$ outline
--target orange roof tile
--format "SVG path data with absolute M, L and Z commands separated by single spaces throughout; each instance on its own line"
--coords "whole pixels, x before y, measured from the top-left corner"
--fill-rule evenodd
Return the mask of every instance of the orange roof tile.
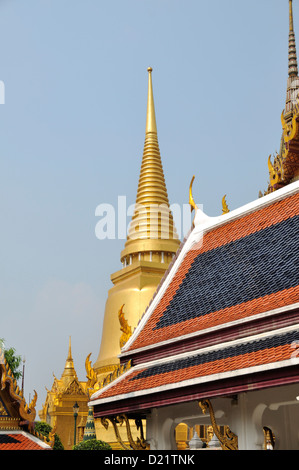
M 150 390 L 154 391 L 155 388 L 172 384 L 177 386 L 184 381 L 206 377 L 216 374 L 220 374 L 250 368 L 254 369 L 257 367 L 277 363 L 283 361 L 290 361 L 294 354 L 294 349 L 293 344 L 299 340 L 299 331 L 295 330 L 290 332 L 272 335 L 247 342 L 245 340 L 232 345 L 219 345 L 219 349 L 212 349 L 207 352 L 194 353 L 190 356 L 182 355 L 176 358 L 166 360 L 159 362 L 140 368 L 134 368 L 121 378 L 100 391 L 94 395 L 93 400 L 101 399 L 106 399 L 112 397 Z
M 14 432 L 9 431 L 5 432 L 0 432 L 0 451 L 3 450 L 47 450 L 51 447 L 43 443 L 43 442 L 27 433 L 23 432 Z

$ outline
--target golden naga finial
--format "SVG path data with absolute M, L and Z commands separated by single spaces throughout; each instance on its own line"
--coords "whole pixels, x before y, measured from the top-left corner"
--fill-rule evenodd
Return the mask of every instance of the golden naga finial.
M 55 441 L 55 436 L 57 429 L 57 416 L 55 419 L 54 425 L 48 435 L 49 442 L 48 443 L 53 449 Z
M 271 155 L 269 155 L 268 160 L 268 165 L 270 181 L 270 185 L 272 186 L 277 183 L 277 176 L 272 163 L 271 160 Z
M 193 176 L 189 187 L 189 203 L 191 207 L 191 213 L 194 209 L 196 213 L 198 208 L 193 198 L 192 192 L 192 188 L 195 177 L 196 176 Z
M 87 384 L 87 388 L 93 390 L 98 389 L 97 379 L 97 375 L 95 371 L 91 365 L 91 361 L 89 359 L 91 355 L 91 352 L 87 357 L 85 361 L 86 376 L 88 380 Z
M 34 395 L 32 400 L 31 401 L 29 405 L 29 410 L 34 410 L 35 408 L 38 396 L 36 391 L 34 389 Z
M 119 321 L 121 326 L 120 329 L 122 332 L 122 334 L 120 340 L 120 348 L 122 348 L 128 340 L 132 334 L 131 328 L 128 324 L 127 320 L 125 319 L 123 309 L 125 304 L 123 304 L 120 309 L 118 313 L 118 315 Z
M 272 189 L 275 189 L 275 185 L 276 185 L 282 181 L 282 168 L 281 161 L 279 155 L 277 155 L 275 163 L 275 168 L 271 161 L 271 154 L 268 158 L 268 165 L 269 171 L 270 185 Z
M 208 399 L 204 399 L 199 401 L 199 405 L 202 410 L 203 414 L 209 413 L 211 421 L 212 428 L 215 435 L 219 441 L 223 450 L 238 450 L 238 437 L 228 428 L 226 429 L 224 435 L 221 431 L 216 421 L 214 412 L 211 401 Z
M 222 214 L 226 214 L 229 213 L 229 209 L 226 201 L 226 195 L 224 195 L 224 197 L 222 199 Z

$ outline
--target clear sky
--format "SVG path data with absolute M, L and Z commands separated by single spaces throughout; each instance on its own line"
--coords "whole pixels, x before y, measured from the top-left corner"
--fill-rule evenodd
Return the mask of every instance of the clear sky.
M 109 0 L 0 0 L 0 79 L 5 86 L 5 104 L 0 104 L 0 211 L 1 215 L 0 252 L 0 336 L 25 359 L 25 394 L 27 401 L 35 388 L 39 397 L 36 409 L 40 410 L 46 396 L 45 387 L 51 388 L 54 374 L 59 378 L 64 368 L 70 335 L 75 366 L 80 380 L 85 380 L 85 359 L 89 352 L 94 363 L 99 351 L 103 316 L 111 274 L 120 268 L 119 255 L 125 240 L 99 240 L 95 234 L 97 206 L 104 203 L 117 207 L 118 196 L 125 196 L 129 206 L 135 201 L 144 140 L 147 91 L 147 67 L 151 65 L 159 142 L 170 203 L 182 205 L 188 203 L 189 183 L 194 173 L 193 196 L 208 215 L 219 215 L 224 193 L 231 210 L 257 199 L 259 190 L 266 190 L 268 182 L 267 158 L 279 150 L 281 131 L 280 115 L 284 107 L 287 80 L 288 36 L 288 0 Z M 294 0 L 294 23 L 299 35 L 299 1 Z

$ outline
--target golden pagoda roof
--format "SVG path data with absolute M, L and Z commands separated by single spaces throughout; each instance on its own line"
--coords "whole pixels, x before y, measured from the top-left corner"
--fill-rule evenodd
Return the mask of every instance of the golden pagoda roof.
M 70 382 L 71 382 L 75 379 L 78 380 L 77 374 L 75 370 L 72 356 L 71 347 L 71 338 L 69 338 L 69 342 L 68 353 L 63 373 L 62 372 L 61 380 L 64 386 L 68 386 Z
M 74 394 L 83 395 L 87 395 L 86 386 L 86 382 L 78 380 L 77 374 L 75 369 L 71 351 L 71 338 L 69 338 L 68 354 L 66 360 L 64 369 L 60 379 L 58 379 L 53 373 L 54 379 L 51 391 L 47 390 L 47 400 L 50 393 L 54 396 L 58 396 L 60 394 L 67 394 L 71 392 Z

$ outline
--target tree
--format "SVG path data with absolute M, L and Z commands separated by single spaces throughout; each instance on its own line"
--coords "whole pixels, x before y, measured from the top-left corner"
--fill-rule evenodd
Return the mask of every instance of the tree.
M 0 339 L 0 349 L 4 350 L 4 356 L 8 364 L 15 379 L 18 380 L 22 377 L 22 371 L 18 369 L 20 365 L 22 360 L 20 355 L 16 355 L 16 349 L 12 347 L 8 348 L 10 349 L 4 348 L 4 339 Z
M 50 432 L 52 429 L 52 427 L 47 423 L 42 421 L 38 421 L 36 422 L 35 423 L 35 431 L 41 434 L 46 437 L 48 437 Z M 54 443 L 53 450 L 64 450 L 64 447 L 58 435 L 55 433 L 54 439 Z
M 22 361 L 21 356 L 14 354 L 16 353 L 15 349 L 11 347 L 12 348 L 6 349 L 5 348 L 4 354 L 5 358 L 7 361 L 9 365 L 13 375 L 16 380 L 19 380 L 22 376 L 23 375 L 21 370 L 18 370 L 19 367 Z
M 87 439 L 89 440 L 82 441 L 78 444 L 74 445 L 72 450 L 112 450 L 112 447 L 107 443 L 103 441 L 95 439 Z

